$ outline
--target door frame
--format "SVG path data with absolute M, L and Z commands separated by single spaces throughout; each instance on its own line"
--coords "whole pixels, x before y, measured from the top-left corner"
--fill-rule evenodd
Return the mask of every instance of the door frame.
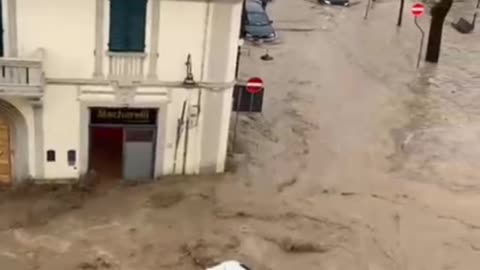
M 122 129 L 123 142 L 122 143 L 122 167 L 121 165 L 122 173 L 122 180 L 124 176 L 124 172 L 125 154 L 124 148 L 126 140 L 125 130 L 128 128 L 147 128 L 153 130 L 153 149 L 152 166 L 152 170 L 150 174 L 152 179 L 154 178 L 155 170 L 155 161 L 157 157 L 157 153 L 156 149 L 157 145 L 157 133 L 158 125 L 143 125 L 121 124 L 89 124 L 88 129 L 88 135 L 89 139 L 88 148 L 88 157 L 87 171 L 90 171 L 92 166 L 91 165 L 92 159 L 90 158 L 92 151 L 93 144 L 92 143 L 92 128 L 98 127 L 105 128 L 118 128 Z
M 88 169 L 88 165 L 90 161 L 90 146 L 89 130 L 91 122 L 91 113 L 92 109 L 100 107 L 109 108 L 125 108 L 125 104 L 119 104 L 113 101 L 104 101 L 80 100 L 80 121 L 79 126 L 80 132 L 79 157 L 78 170 L 79 176 L 85 175 L 89 173 Z M 165 171 L 165 153 L 167 146 L 165 145 L 167 137 L 169 109 L 168 100 L 164 100 L 157 102 L 144 102 L 132 104 L 127 108 L 148 109 L 153 109 L 157 110 L 156 132 L 157 136 L 156 141 L 155 157 L 154 178 L 163 175 Z M 81 91 L 84 88 L 78 87 Z

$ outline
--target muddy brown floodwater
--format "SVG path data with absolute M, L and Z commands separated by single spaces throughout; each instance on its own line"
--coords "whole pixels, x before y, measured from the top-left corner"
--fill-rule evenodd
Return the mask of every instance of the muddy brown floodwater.
M 259 60 L 267 45 L 248 46 L 242 49 L 241 77 L 262 76 L 266 83 L 264 111 L 261 115 L 241 115 L 238 138 L 243 158 L 236 166 L 236 172 L 214 177 L 182 177 L 134 187 L 117 187 L 104 191 L 70 191 L 65 188 L 29 188 L 23 191 L 0 193 L 0 269 L 19 270 L 92 270 L 115 269 L 127 270 L 172 269 L 184 270 L 202 269 L 224 260 L 240 260 L 258 270 L 324 269 L 331 270 L 476 269 L 480 263 L 480 172 L 476 166 L 480 157 L 479 93 L 480 81 L 480 32 L 462 36 L 446 24 L 440 63 L 436 67 L 422 63 L 421 69 L 415 69 L 419 33 L 406 9 L 403 28 L 395 28 L 398 1 L 377 0 L 367 21 L 363 20 L 364 1 L 349 8 L 328 7 L 301 0 L 277 0 L 268 7 L 280 35 L 280 42 L 267 47 L 275 61 L 265 62 Z M 456 2 L 448 21 L 454 21 L 470 12 L 475 3 Z M 424 28 L 428 28 L 429 17 L 425 16 L 419 21 Z

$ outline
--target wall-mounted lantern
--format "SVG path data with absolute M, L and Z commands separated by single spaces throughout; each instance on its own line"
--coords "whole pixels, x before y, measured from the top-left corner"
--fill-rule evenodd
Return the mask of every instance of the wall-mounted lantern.
M 185 63 L 186 67 L 186 77 L 183 82 L 184 85 L 191 86 L 196 85 L 196 82 L 195 82 L 192 70 L 192 67 L 191 54 L 188 54 L 187 58 L 187 62 Z

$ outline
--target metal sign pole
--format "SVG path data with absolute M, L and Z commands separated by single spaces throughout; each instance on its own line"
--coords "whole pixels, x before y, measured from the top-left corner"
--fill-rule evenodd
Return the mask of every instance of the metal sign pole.
M 402 23 L 403 16 L 403 12 L 404 8 L 405 0 L 400 0 L 400 5 L 398 18 L 397 25 L 399 27 L 401 27 Z
M 177 159 L 178 153 L 178 149 L 180 144 L 180 140 L 182 136 L 182 130 L 184 123 L 185 114 L 186 106 L 187 101 L 185 100 L 183 104 L 182 111 L 180 118 L 177 121 L 177 130 L 175 146 L 174 158 L 173 171 L 174 175 L 176 172 Z
M 236 109 L 236 113 L 234 125 L 234 129 L 232 141 L 232 153 L 234 153 L 236 142 L 236 138 L 238 122 L 240 109 L 242 94 L 242 90 L 244 89 L 240 87 L 238 88 L 237 88 L 239 92 L 237 95 Z
M 250 93 L 250 97 L 249 108 L 249 113 L 253 112 L 252 111 L 253 104 L 254 98 L 254 94 L 252 93 Z
M 419 24 L 418 25 L 417 17 L 415 17 L 414 20 L 414 22 L 418 29 L 420 30 L 421 34 L 421 38 L 419 52 L 418 54 L 417 65 L 416 67 L 419 68 L 420 64 L 420 62 L 423 50 L 424 36 L 425 34 L 423 30 Z
M 185 175 L 186 173 L 188 152 L 189 138 L 189 134 L 190 124 L 189 126 L 190 120 L 190 102 L 187 103 L 185 122 L 185 128 L 184 143 L 184 147 L 182 169 L 182 174 Z

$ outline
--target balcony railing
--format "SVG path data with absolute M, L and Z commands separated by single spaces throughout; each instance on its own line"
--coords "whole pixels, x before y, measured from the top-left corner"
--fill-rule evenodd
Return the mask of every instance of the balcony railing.
M 144 65 L 146 54 L 144 53 L 119 53 L 109 52 L 108 55 L 109 67 L 108 74 L 108 78 L 114 80 L 125 81 L 129 82 L 142 80 L 144 77 Z
M 0 58 L 0 95 L 36 97 L 41 97 L 43 94 L 44 74 L 41 60 L 30 60 L 11 58 Z

